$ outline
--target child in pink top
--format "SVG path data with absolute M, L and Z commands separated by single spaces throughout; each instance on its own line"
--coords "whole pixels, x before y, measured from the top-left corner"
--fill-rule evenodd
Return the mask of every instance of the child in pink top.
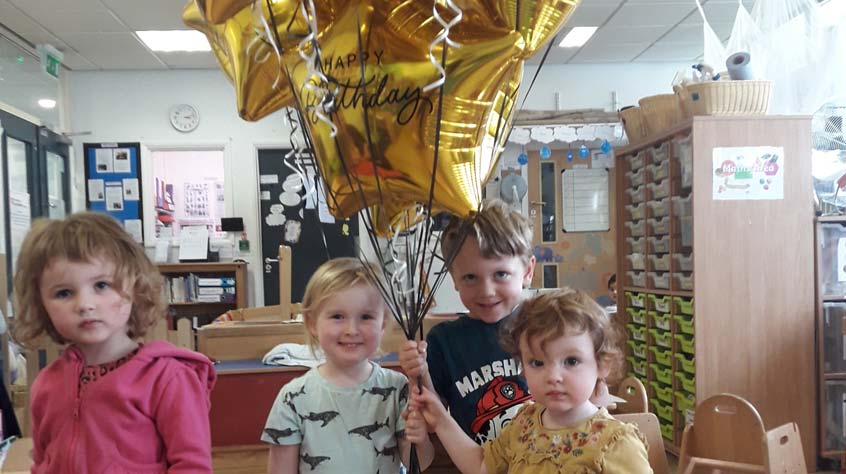
M 36 220 L 22 246 L 14 280 L 16 312 L 12 328 L 17 343 L 34 349 L 45 334 L 57 344 L 68 344 L 59 358 L 39 373 L 31 389 L 31 405 L 34 473 L 132 472 L 155 473 L 211 473 L 211 448 L 209 422 L 210 394 L 216 375 L 207 357 L 160 341 L 141 345 L 136 340 L 165 315 L 161 276 L 140 245 L 113 219 L 103 214 L 82 212 L 63 220 Z

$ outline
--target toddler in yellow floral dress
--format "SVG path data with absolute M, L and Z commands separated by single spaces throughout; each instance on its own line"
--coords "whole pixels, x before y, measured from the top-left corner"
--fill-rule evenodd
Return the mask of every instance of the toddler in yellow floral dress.
M 622 354 L 616 346 L 616 334 L 606 313 L 590 296 L 580 290 L 560 289 L 526 301 L 513 321 L 500 336 L 502 347 L 521 361 L 523 374 L 536 403 L 523 405 L 516 416 L 497 438 L 479 446 L 462 431 L 435 394 L 425 389 L 420 393 L 413 391 L 409 409 L 420 409 L 430 429 L 436 432 L 456 466 L 464 473 L 519 473 L 523 474 L 580 473 L 646 474 L 651 473 L 644 439 L 635 426 L 617 420 L 609 415 L 605 408 L 598 408 L 589 400 L 599 380 L 603 380 L 619 365 Z M 493 396 L 503 404 L 516 394 L 504 383 Z

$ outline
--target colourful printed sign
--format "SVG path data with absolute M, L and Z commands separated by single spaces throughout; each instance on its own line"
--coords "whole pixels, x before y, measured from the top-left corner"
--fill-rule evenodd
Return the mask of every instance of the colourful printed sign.
M 779 200 L 784 198 L 784 147 L 760 146 L 758 147 L 719 147 L 713 149 L 713 190 L 712 194 L 714 200 Z

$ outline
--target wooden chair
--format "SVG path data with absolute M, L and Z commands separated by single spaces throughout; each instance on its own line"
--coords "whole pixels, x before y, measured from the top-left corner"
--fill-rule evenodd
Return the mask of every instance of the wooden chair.
M 635 424 L 646 439 L 648 444 L 648 458 L 654 474 L 669 474 L 669 469 L 659 422 L 656 414 L 645 412 L 641 413 L 618 414 L 612 415 L 617 419 L 629 423 Z
M 805 462 L 801 438 L 796 423 L 788 423 L 766 432 L 764 443 L 766 454 L 766 473 L 771 474 L 794 474 L 798 473 L 807 474 L 808 471 Z
M 694 417 L 694 423 L 686 427 L 683 434 L 679 460 L 679 472 L 691 474 L 698 468 L 726 470 L 733 472 L 765 472 L 765 452 L 763 440 L 766 434 L 763 423 L 755 407 L 743 398 L 730 394 L 719 394 L 706 399 L 697 406 Z
M 648 413 L 648 399 L 646 389 L 642 382 L 638 379 L 634 377 L 628 377 L 620 383 L 616 396 L 625 400 L 625 403 L 617 403 L 615 409 L 611 412 L 615 414 L 642 413 Z

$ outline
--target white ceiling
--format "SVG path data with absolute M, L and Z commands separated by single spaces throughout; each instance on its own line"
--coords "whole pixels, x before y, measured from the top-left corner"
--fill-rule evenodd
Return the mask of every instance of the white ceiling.
M 70 70 L 98 70 L 216 68 L 216 63 L 211 53 L 155 53 L 146 48 L 133 32 L 139 30 L 186 29 L 180 19 L 185 0 L 0 0 L 0 23 L 31 44 L 49 43 L 64 53 L 64 63 Z M 673 62 L 695 60 L 702 52 L 703 32 L 701 19 L 693 0 L 583 0 L 567 24 L 567 28 L 575 26 L 600 26 L 596 34 L 583 48 L 565 50 L 553 46 L 547 60 L 547 64 L 669 61 Z M 737 9 L 737 0 L 702 0 L 708 19 L 720 37 L 728 38 Z M 750 10 L 755 0 L 742 0 Z

